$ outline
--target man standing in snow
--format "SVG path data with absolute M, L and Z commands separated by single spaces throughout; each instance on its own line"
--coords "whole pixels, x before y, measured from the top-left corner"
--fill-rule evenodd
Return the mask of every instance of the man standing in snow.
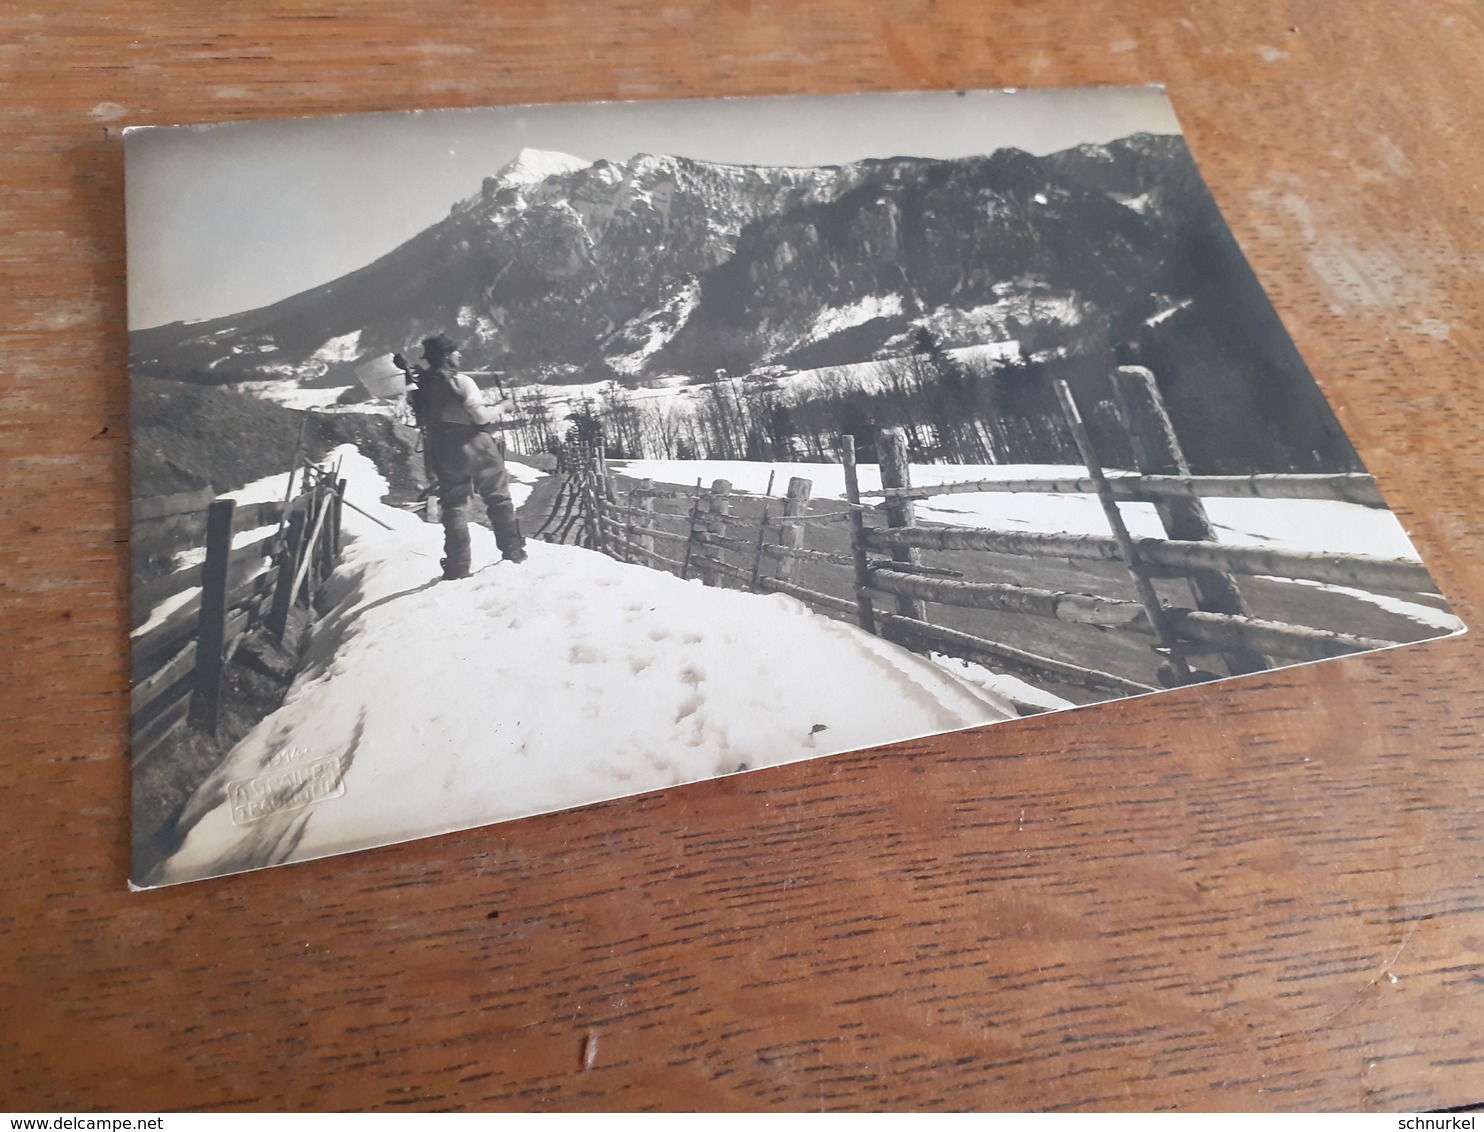
M 406 372 L 417 387 L 409 397 L 419 425 L 424 431 L 430 468 L 436 478 L 445 536 L 444 579 L 467 578 L 472 563 L 468 525 L 473 497 L 476 493 L 483 499 L 503 559 L 519 564 L 527 557 L 510 493 L 503 440 L 495 434 L 495 424 L 473 379 L 458 371 L 459 344 L 439 334 L 422 341 L 424 367 Z

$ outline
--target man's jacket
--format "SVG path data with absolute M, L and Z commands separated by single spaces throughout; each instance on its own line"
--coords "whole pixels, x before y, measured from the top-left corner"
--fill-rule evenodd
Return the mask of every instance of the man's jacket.
M 441 425 L 452 425 L 482 429 L 495 419 L 485 406 L 479 386 L 467 375 L 437 365 L 418 375 L 416 389 L 410 398 L 419 426 L 434 429 Z

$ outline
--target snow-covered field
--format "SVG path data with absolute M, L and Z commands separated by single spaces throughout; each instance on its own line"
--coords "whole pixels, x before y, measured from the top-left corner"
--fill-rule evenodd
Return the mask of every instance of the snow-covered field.
M 338 398 L 353 384 L 331 386 L 302 384 L 322 378 L 329 362 L 341 362 L 348 376 L 351 360 L 362 364 L 375 359 L 343 357 L 346 339 L 329 339 L 301 370 L 291 369 L 278 379 L 234 383 L 234 388 L 292 409 L 345 414 L 367 413 L 387 415 L 401 411 L 398 401 L 381 399 L 341 405 Z M 852 388 L 877 391 L 888 385 L 882 365 L 901 359 L 881 359 L 811 369 L 785 370 L 779 366 L 773 380 L 778 390 L 806 398 L 841 382 Z M 665 413 L 690 413 L 708 394 L 707 384 L 695 384 L 692 375 L 666 374 L 645 378 L 636 388 L 622 390 L 623 401 L 634 408 L 656 405 Z M 538 393 L 544 400 L 553 430 L 559 432 L 579 404 L 600 404 L 613 386 L 612 380 L 582 383 L 524 383 L 504 391 L 522 399 Z M 1021 344 L 1013 338 L 948 349 L 945 353 L 961 362 L 975 364 L 991 363 L 1019 357 Z M 825 309 L 820 333 L 832 332 L 874 316 L 881 309 L 880 300 L 867 300 L 848 310 Z M 633 375 L 641 368 L 644 360 L 662 345 L 668 334 L 657 329 L 633 354 L 611 359 L 617 372 Z M 506 418 L 519 415 L 515 404 L 494 387 L 483 390 L 487 406 Z M 698 297 L 692 288 L 676 296 L 679 306 L 693 305 Z M 744 396 L 747 381 L 733 378 L 729 384 L 736 397 Z M 995 307 L 960 313 L 967 324 Z M 672 311 L 669 323 L 683 322 L 683 315 Z M 478 370 L 469 372 L 477 377 L 488 375 Z
M 1230 545 L 1344 555 L 1359 555 L 1419 561 L 1404 528 L 1389 510 L 1324 500 L 1208 499 L 1203 501 L 1219 541 Z M 946 495 L 916 503 L 916 518 L 932 523 L 1013 531 L 1108 536 L 1109 528 L 1096 496 L 1076 494 L 984 492 Z M 610 461 L 610 468 L 627 476 L 689 486 L 699 479 L 706 488 L 716 479 L 727 479 L 735 492 L 766 493 L 771 473 L 774 495 L 781 498 L 792 475 L 812 480 L 812 500 L 845 499 L 843 466 L 837 464 L 730 461 L 684 461 Z M 912 465 L 913 483 L 923 486 L 990 480 L 1083 478 L 1082 467 L 1051 465 Z M 1462 620 L 1435 605 L 1316 581 L 1271 578 L 1267 580 L 1346 595 L 1434 629 L 1455 633 L 1465 629 Z M 1120 503 L 1120 512 L 1134 537 L 1165 538 L 1165 532 L 1151 503 Z M 880 489 L 879 467 L 865 463 L 857 469 L 862 492 Z
M 1332 501 L 1240 499 L 1212 499 L 1203 502 L 1221 541 L 1236 545 L 1417 560 L 1416 553 L 1401 525 L 1389 511 Z M 1108 536 L 1109 528 L 1095 495 L 986 492 L 948 495 L 916 503 L 917 518 L 942 524 L 1034 532 Z M 774 473 L 774 495 L 782 498 L 791 475 L 812 480 L 812 499 L 845 499 L 844 470 L 839 464 L 732 461 L 638 461 L 610 462 L 610 468 L 628 476 L 687 486 L 700 479 L 707 488 L 716 478 L 730 481 L 734 490 L 758 494 L 766 492 L 770 473 Z M 922 486 L 991 480 L 1085 478 L 1085 468 L 1049 465 L 912 465 L 912 483 Z M 1128 527 L 1135 537 L 1166 537 L 1152 504 L 1126 503 L 1119 506 Z M 863 493 L 881 489 L 878 466 L 860 465 L 859 482 Z
M 499 564 L 491 533 L 475 527 L 476 574 L 459 582 L 437 582 L 442 529 L 379 502 L 386 485 L 368 459 L 342 449 L 348 499 L 394 528 L 389 532 L 347 508 L 343 516 L 347 550 L 329 586 L 333 609 L 318 626 L 308 663 L 280 708 L 247 734 L 191 799 L 179 823 L 187 838 L 153 881 L 164 883 L 320 856 L 587 803 L 748 769 L 1012 718 L 1017 712 L 987 674 L 945 667 L 811 611 L 793 599 L 714 589 L 573 547 L 534 543 L 525 565 Z M 297 768 L 317 775 L 319 802 L 259 816 L 242 800 L 288 780 Z

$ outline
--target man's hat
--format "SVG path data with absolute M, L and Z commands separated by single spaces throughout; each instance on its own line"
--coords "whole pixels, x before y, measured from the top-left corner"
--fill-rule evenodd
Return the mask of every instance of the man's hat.
M 448 337 L 442 334 L 426 338 L 421 343 L 425 359 L 443 358 L 461 349 L 460 344 Z

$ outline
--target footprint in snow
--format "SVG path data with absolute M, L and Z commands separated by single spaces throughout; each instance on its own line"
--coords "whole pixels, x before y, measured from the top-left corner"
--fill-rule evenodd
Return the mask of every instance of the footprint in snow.
M 674 719 L 674 724 L 679 724 L 696 713 L 704 702 L 703 697 L 697 692 L 693 692 L 682 700 L 678 706 L 676 715 Z

